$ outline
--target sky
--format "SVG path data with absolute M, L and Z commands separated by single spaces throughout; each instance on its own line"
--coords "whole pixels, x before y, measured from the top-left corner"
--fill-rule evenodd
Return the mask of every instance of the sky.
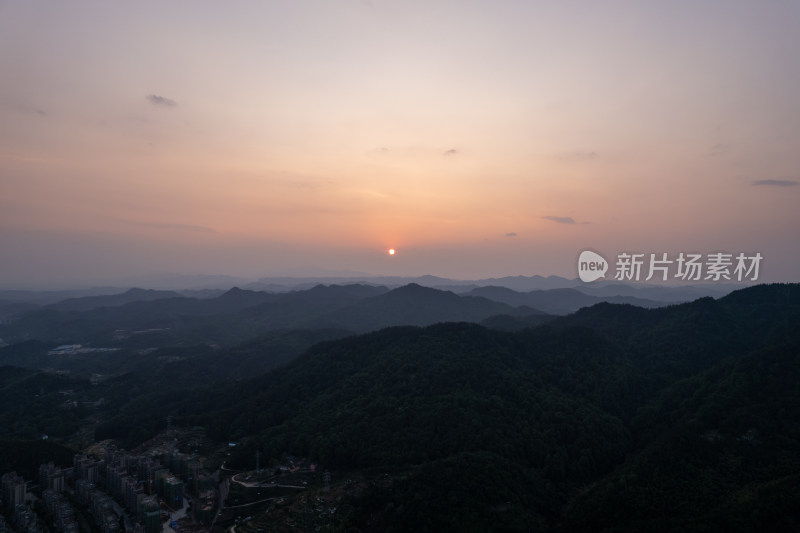
M 760 281 L 800 281 L 800 7 L 797 1 L 478 1 L 410 0 L 140 1 L 135 2 L 0 0 L 0 288 L 90 286 L 159 273 L 218 274 L 246 277 L 359 273 L 414 276 L 428 274 L 467 280 L 520 274 L 576 277 L 578 253 L 590 249 L 612 259 L 621 252 L 762 254 Z

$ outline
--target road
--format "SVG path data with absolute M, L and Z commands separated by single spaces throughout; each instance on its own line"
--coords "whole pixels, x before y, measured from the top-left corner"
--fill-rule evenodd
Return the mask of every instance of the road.
M 243 474 L 236 474 L 231 478 L 233 482 L 249 488 L 271 488 L 278 487 L 285 488 L 304 489 L 308 488 L 305 486 L 289 485 L 273 483 L 246 482 L 235 478 Z
M 271 501 L 276 501 L 282 499 L 279 497 L 270 497 L 265 499 L 244 504 L 237 505 L 233 506 L 229 506 L 225 509 L 234 509 L 246 507 L 266 502 Z
M 210 529 L 212 532 L 215 523 L 217 519 L 221 514 L 224 507 L 224 502 L 227 497 L 229 490 L 230 482 L 230 478 L 226 478 L 223 482 L 218 484 L 217 490 L 219 497 L 218 508 L 211 525 Z
M 188 502 L 184 497 L 182 508 L 173 513 L 170 511 L 170 519 L 165 522 L 162 527 L 162 533 L 176 533 L 174 529 L 171 526 L 172 521 L 177 521 L 177 520 L 186 516 L 186 510 L 188 507 Z

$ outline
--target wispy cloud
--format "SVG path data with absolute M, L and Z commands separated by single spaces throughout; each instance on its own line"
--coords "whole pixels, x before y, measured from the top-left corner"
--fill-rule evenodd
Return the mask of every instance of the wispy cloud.
M 563 224 L 575 224 L 575 220 L 571 217 L 557 216 L 543 216 L 540 218 L 552 221 Z
M 29 115 L 47 116 L 47 112 L 40 108 L 23 104 L 17 104 L 12 107 L 18 111 L 18 112 Z
M 797 180 L 766 179 L 764 180 L 757 180 L 752 183 L 753 186 L 764 186 L 787 187 L 791 187 L 796 186 L 800 184 Z
M 146 96 L 146 98 L 153 106 L 171 108 L 177 107 L 178 103 L 174 100 L 162 96 L 151 94 Z
M 436 157 L 452 157 L 459 156 L 463 153 L 457 148 L 444 149 L 438 146 L 424 145 L 400 145 L 388 146 L 387 145 L 374 147 L 368 150 L 365 154 L 372 155 L 389 155 L 393 157 L 418 157 L 416 158 L 425 157 L 429 158 Z
M 516 237 L 517 235 L 518 234 L 514 232 L 510 232 L 505 234 L 506 237 Z

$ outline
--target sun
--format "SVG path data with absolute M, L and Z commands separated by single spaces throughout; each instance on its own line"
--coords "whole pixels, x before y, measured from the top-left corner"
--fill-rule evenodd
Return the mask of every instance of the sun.
M 389 249 L 388 252 L 389 255 L 395 255 L 396 252 L 395 249 L 391 248 L 393 249 Z

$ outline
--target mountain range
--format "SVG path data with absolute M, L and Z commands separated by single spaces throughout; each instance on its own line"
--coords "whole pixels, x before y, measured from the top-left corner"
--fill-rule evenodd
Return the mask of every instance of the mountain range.
M 16 315 L 0 329 L 9 346 L 0 349 L 0 366 L 0 378 L 0 418 L 7 440 L 41 436 L 67 443 L 92 427 L 95 440 L 112 439 L 132 448 L 163 430 L 167 414 L 177 425 L 202 427 L 215 443 L 239 442 L 225 462 L 231 468 L 254 469 L 257 453 L 268 464 L 278 464 L 283 456 L 305 457 L 332 472 L 330 487 L 319 485 L 260 518 L 280 529 L 299 512 L 312 514 L 314 497 L 332 502 L 332 521 L 343 531 L 685 531 L 796 531 L 800 525 L 796 508 L 800 487 L 800 284 L 761 285 L 669 306 L 615 294 L 616 303 L 569 288 L 521 292 L 499 287 L 472 288 L 461 294 L 412 284 L 395 288 L 360 284 L 313 287 L 279 294 L 235 288 L 208 299 L 142 291 L 55 303 Z M 116 348 L 102 352 L 50 353 L 61 341 Z M 73 408 L 64 408 L 65 399 L 75 399 Z
M 658 307 L 689 299 L 693 296 L 719 293 L 702 287 L 631 287 L 624 285 L 539 289 L 523 292 L 500 286 L 442 285 L 454 290 L 436 289 L 430 286 L 449 281 L 435 276 L 416 278 L 425 284 L 411 283 L 397 287 L 369 283 L 341 285 L 315 285 L 308 287 L 299 279 L 273 278 L 268 286 L 292 282 L 295 289 L 276 292 L 249 289 L 174 291 L 133 288 L 125 291 L 109 293 L 110 288 L 92 290 L 90 295 L 78 296 L 73 292 L 42 293 L 19 291 L 0 291 L 0 339 L 7 343 L 32 338 L 62 343 L 119 344 L 132 332 L 156 334 L 159 344 L 201 342 L 230 345 L 271 330 L 286 328 L 334 328 L 355 332 L 362 332 L 394 325 L 423 325 L 446 321 L 480 321 L 490 319 L 495 323 L 505 321 L 512 328 L 541 322 L 541 318 L 520 319 L 544 314 L 562 315 L 599 302 L 626 303 L 648 308 Z M 562 278 L 511 277 L 485 281 L 517 285 L 531 284 L 548 286 L 574 283 Z M 374 278 L 373 281 L 399 282 L 405 278 Z M 646 298 L 650 293 L 659 299 Z

